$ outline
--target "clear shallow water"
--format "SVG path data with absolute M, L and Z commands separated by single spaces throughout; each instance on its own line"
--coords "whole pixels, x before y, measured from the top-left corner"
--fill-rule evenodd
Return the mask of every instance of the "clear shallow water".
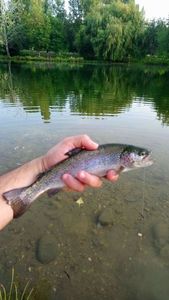
M 28 279 L 35 288 L 34 299 L 41 299 L 143 299 L 168 299 L 169 295 L 169 233 L 169 162 L 168 158 L 169 140 L 169 70 L 155 67 L 88 65 L 83 66 L 51 65 L 40 64 L 35 66 L 24 65 L 0 66 L 0 134 L 1 138 L 0 149 L 0 173 L 7 171 L 43 153 L 65 136 L 87 133 L 99 143 L 115 142 L 136 144 L 152 149 L 155 165 L 145 170 L 139 170 L 124 174 L 116 184 L 104 183 L 103 189 L 97 190 L 88 189 L 84 194 L 62 192 L 50 199 L 45 196 L 35 202 L 29 211 L 21 218 L 9 225 L 0 235 L 0 282 L 9 282 L 11 267 L 14 265 L 18 280 L 23 286 Z M 41 252 L 44 247 L 47 254 L 54 248 L 55 258 L 49 263 L 43 263 L 39 261 L 39 245 L 42 241 Z M 111 224 L 107 226 L 101 226 L 99 221 L 101 217 L 108 219 Z M 83 197 L 84 204 L 79 207 L 75 201 Z M 50 246 L 46 246 L 45 240 L 50 241 Z

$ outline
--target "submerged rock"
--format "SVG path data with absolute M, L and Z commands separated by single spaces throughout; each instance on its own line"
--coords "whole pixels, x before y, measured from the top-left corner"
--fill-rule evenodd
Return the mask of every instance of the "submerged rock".
M 98 218 L 98 223 L 102 225 L 103 226 L 113 225 L 114 223 L 114 218 L 115 220 L 114 214 L 114 210 L 112 208 L 108 207 L 104 209 L 101 213 Z
M 152 228 L 152 233 L 154 240 L 154 245 L 159 248 L 161 248 L 165 246 L 169 241 L 169 229 L 168 224 L 164 223 L 161 222 L 161 223 L 154 224 Z
M 160 254 L 160 256 L 168 261 L 169 261 L 169 244 L 167 244 L 161 249 Z
M 39 239 L 37 245 L 37 249 L 36 254 L 37 258 L 41 263 L 45 264 L 50 262 L 54 260 L 55 260 L 57 253 L 57 244 L 53 235 L 49 234 L 48 234 Z

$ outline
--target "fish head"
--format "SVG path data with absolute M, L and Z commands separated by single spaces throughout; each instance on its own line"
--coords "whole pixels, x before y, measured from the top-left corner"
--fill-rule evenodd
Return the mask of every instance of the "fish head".
M 129 169 L 133 169 L 142 167 L 146 167 L 152 165 L 153 163 L 153 161 L 151 157 L 151 151 L 144 148 L 142 148 L 130 145 L 127 145 L 122 152 L 120 158 L 123 168 L 129 170 Z

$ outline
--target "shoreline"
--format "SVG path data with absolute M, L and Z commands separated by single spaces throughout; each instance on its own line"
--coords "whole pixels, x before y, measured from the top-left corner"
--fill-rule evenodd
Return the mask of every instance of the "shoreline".
M 53 63 L 80 63 L 87 64 L 85 63 L 96 64 L 100 63 L 109 65 L 116 64 L 139 64 L 153 66 L 169 66 L 169 58 L 160 57 L 154 56 L 148 56 L 144 58 L 139 60 L 133 59 L 123 61 L 115 61 L 99 60 L 93 59 L 93 60 L 82 58 L 84 57 L 72 57 L 74 56 L 66 57 L 58 56 L 54 57 L 34 56 L 12 56 L 9 58 L 5 55 L 0 55 L 0 62 L 4 62 L 6 63 L 10 62 L 21 63 L 32 63 L 36 62 Z

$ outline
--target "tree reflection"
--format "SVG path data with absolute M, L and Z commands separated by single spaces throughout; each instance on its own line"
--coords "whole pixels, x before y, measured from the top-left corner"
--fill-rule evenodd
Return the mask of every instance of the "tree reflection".
M 151 101 L 157 113 L 159 119 L 165 124 L 169 124 L 169 87 L 168 83 L 169 75 L 169 70 L 162 68 L 144 67 L 132 66 L 132 67 L 120 65 L 92 65 L 70 66 L 62 65 L 58 66 L 54 65 L 46 65 L 42 64 L 38 66 L 32 65 L 14 65 L 9 69 L 7 65 L 1 65 L 0 72 L 0 95 L 4 102 L 10 101 L 10 103 L 19 103 L 28 113 L 40 112 L 43 119 L 46 122 L 50 121 L 52 111 L 61 111 L 65 109 L 68 102 L 71 113 L 93 116 L 117 115 L 123 111 L 127 110 L 131 105 L 135 97 L 140 97 L 146 101 L 151 98 Z

